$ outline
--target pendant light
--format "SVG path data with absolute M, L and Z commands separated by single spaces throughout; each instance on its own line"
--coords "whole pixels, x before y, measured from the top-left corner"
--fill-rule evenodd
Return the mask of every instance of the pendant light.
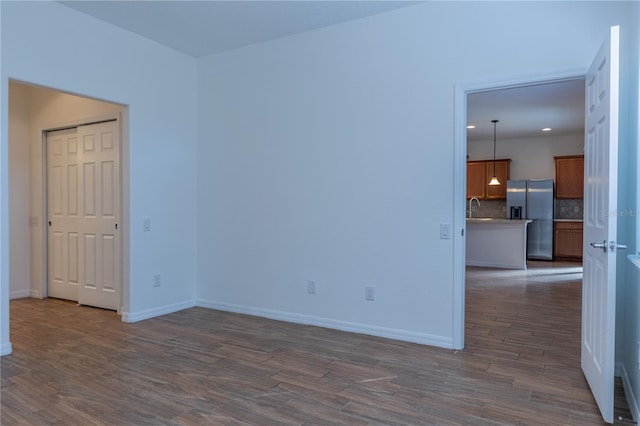
M 493 176 L 489 183 L 490 186 L 494 186 L 501 185 L 501 184 L 496 175 L 496 125 L 499 120 L 492 120 L 493 125 L 494 125 L 493 156 Z

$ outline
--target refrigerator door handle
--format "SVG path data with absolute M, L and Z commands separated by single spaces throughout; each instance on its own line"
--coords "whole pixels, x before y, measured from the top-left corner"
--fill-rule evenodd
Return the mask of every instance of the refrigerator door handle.
M 523 211 L 524 217 L 522 217 L 526 220 L 527 219 L 529 219 L 529 187 L 528 182 L 525 182 L 525 200 L 524 213 Z

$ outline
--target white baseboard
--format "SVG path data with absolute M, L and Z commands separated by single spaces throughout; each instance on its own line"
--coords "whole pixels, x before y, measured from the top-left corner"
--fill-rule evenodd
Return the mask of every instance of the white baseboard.
M 638 422 L 640 419 L 640 410 L 630 382 L 626 369 L 623 363 L 617 363 L 615 368 L 616 370 L 616 376 L 621 377 L 622 379 L 625 395 L 626 400 L 628 405 L 634 421 Z
M 155 317 L 172 313 L 182 310 L 194 307 L 196 304 L 195 300 L 189 300 L 191 301 L 182 302 L 141 311 L 137 312 L 122 312 L 121 322 L 132 323 L 148 319 Z
M 196 300 L 196 306 L 223 311 L 250 315 L 270 319 L 306 325 L 310 325 L 343 331 L 363 334 L 403 341 L 451 349 L 453 348 L 453 340 L 450 338 L 445 338 L 438 336 L 382 327 L 359 323 L 349 322 L 325 318 L 266 309 L 247 306 L 223 303 L 201 299 Z
M 43 298 L 39 290 L 37 290 L 31 289 L 30 291 L 29 289 L 29 293 L 28 297 L 40 299 L 44 299 Z
M 12 346 L 10 342 L 6 342 L 8 343 L 1 344 L 0 347 L 0 356 L 3 356 L 8 355 L 12 353 Z
M 11 291 L 9 295 L 10 300 L 30 297 L 30 290 L 26 289 L 28 290 L 21 290 Z

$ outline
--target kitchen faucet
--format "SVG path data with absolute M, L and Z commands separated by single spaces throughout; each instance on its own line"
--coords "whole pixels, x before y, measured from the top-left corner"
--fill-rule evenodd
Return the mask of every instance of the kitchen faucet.
M 473 218 L 472 217 L 472 201 L 476 200 L 478 207 L 480 207 L 480 203 L 477 197 L 472 197 L 469 201 L 469 219 Z

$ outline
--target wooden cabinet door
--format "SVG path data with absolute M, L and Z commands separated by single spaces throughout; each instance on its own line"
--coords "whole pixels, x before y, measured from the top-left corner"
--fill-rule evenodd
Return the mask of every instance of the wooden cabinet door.
M 486 161 L 469 161 L 467 164 L 467 199 L 474 197 L 481 199 L 484 199 L 486 195 L 486 186 L 488 181 L 485 182 L 486 171 L 485 170 Z
M 583 198 L 584 192 L 584 156 L 572 156 L 554 157 L 556 168 L 556 198 L 573 199 L 579 199 Z
M 559 259 L 576 260 L 582 260 L 583 242 L 583 224 L 580 222 L 555 222 L 555 234 L 554 257 Z
M 506 199 L 507 185 L 507 181 L 510 175 L 510 160 L 497 160 L 495 163 L 495 174 L 500 182 L 500 185 L 492 186 L 488 185 L 494 174 L 494 161 L 486 161 L 486 167 L 485 181 L 486 189 L 486 199 Z

